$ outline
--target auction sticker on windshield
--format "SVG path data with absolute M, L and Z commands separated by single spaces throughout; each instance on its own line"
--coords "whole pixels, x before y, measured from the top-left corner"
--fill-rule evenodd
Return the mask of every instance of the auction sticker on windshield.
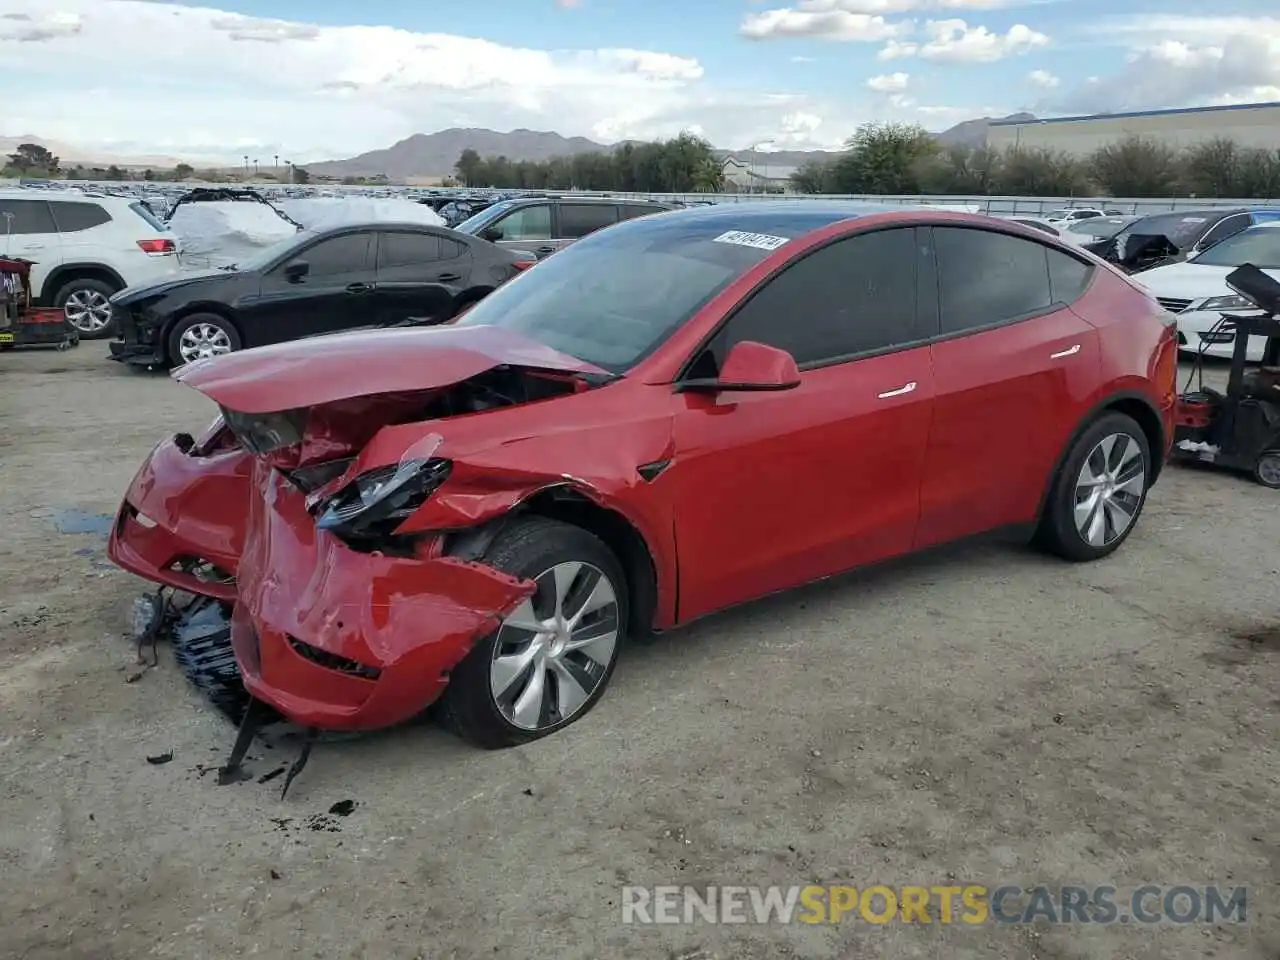
M 777 249 L 789 242 L 789 238 L 739 231 L 728 231 L 714 238 L 712 242 L 725 243 L 772 251 Z

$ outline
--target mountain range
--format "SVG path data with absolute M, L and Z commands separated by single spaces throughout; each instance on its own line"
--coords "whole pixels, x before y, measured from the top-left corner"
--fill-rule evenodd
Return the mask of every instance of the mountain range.
M 545 161 L 554 157 L 612 151 L 618 144 L 601 143 L 580 137 L 566 138 L 556 133 L 518 129 L 505 134 L 486 129 L 452 128 L 432 134 L 417 134 L 400 141 L 388 148 L 364 153 L 348 159 L 307 164 L 306 169 L 313 175 L 332 177 L 357 177 L 384 174 L 392 181 L 450 176 L 463 150 L 473 149 L 482 157 L 504 156 L 514 161 Z M 979 118 L 960 123 L 934 136 L 943 145 L 977 147 L 985 144 L 988 126 L 994 118 Z M 833 158 L 837 154 L 830 151 L 762 151 L 754 154 L 758 161 L 779 168 L 796 167 L 808 162 Z M 999 119 L 1024 121 L 1037 119 L 1027 112 Z M 748 156 L 744 151 L 716 150 L 718 156 Z
M 387 148 L 363 153 L 351 158 L 304 164 L 312 175 L 340 178 L 385 175 L 392 181 L 438 178 L 451 175 L 460 154 L 471 148 L 484 157 L 505 156 L 514 161 L 545 161 L 554 157 L 609 152 L 620 144 L 605 144 L 581 137 L 564 137 L 557 133 L 519 129 L 505 133 L 486 129 L 454 128 L 430 134 L 415 134 Z M 28 135 L 12 137 L 0 135 L 0 155 L 11 154 L 22 142 L 39 144 L 61 159 L 64 168 L 74 165 L 117 166 L 132 168 L 173 169 L 183 158 L 167 156 L 117 156 Z M 943 145 L 982 146 L 986 140 L 987 129 L 993 118 L 967 120 L 933 136 Z M 838 154 L 831 151 L 761 151 L 754 154 L 756 161 L 778 169 L 798 167 L 808 162 L 829 159 Z M 716 150 L 717 156 L 752 156 L 744 151 Z M 1025 112 L 1000 119 L 1025 121 L 1037 119 Z

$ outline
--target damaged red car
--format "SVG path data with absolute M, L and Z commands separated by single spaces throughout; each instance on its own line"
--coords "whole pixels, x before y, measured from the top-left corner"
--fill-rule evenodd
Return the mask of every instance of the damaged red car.
M 231 604 L 230 644 L 247 692 L 303 726 L 359 730 L 402 722 L 433 704 L 456 731 L 489 748 L 550 734 L 582 717 L 602 697 L 626 639 L 668 629 L 746 600 L 967 536 L 1007 530 L 1078 562 L 1109 555 L 1131 534 L 1172 441 L 1176 344 L 1170 314 L 1115 269 L 1041 233 L 982 216 L 825 202 L 767 202 L 694 208 L 633 220 L 585 238 L 502 287 L 448 327 L 331 335 L 192 363 L 173 375 L 217 403 L 222 414 L 204 436 L 164 440 L 141 467 L 120 508 L 108 551 L 117 564 L 157 583 Z

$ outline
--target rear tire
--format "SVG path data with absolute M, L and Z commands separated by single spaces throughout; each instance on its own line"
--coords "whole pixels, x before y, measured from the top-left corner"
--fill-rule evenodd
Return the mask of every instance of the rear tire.
M 1254 478 L 1260 484 L 1271 489 L 1280 489 L 1280 450 L 1269 450 L 1260 455 L 1254 466 Z
M 110 311 L 109 299 L 119 288 L 102 280 L 91 278 L 76 278 L 62 285 L 54 296 L 54 306 L 63 309 L 65 317 L 81 338 L 88 340 L 104 339 L 115 335 L 116 325 Z
M 1129 416 L 1114 411 L 1101 416 L 1075 440 L 1054 481 L 1037 534 L 1040 545 L 1068 561 L 1077 562 L 1095 561 L 1115 551 L 1129 536 L 1141 515 L 1152 473 L 1149 443 L 1140 426 Z
M 584 717 L 605 693 L 627 632 L 628 596 L 624 571 L 615 556 L 597 537 L 578 527 L 541 517 L 529 517 L 512 522 L 487 549 L 484 562 L 505 573 L 539 581 L 539 591 L 506 617 L 498 630 L 478 642 L 453 672 L 436 711 L 443 724 L 462 737 L 487 750 L 524 744 L 558 731 Z M 559 614 L 578 626 L 558 633 L 525 629 L 518 623 L 548 624 Z
M 211 313 L 195 313 L 183 318 L 175 324 L 168 337 L 168 354 L 171 365 L 180 366 L 204 357 L 224 355 L 242 348 L 242 341 L 234 325 L 222 316 Z

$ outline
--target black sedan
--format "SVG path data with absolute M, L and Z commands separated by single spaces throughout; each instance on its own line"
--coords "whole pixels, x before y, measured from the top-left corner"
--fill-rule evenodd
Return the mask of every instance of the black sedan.
M 110 345 L 112 360 L 152 367 L 176 365 L 245 348 L 360 327 L 439 323 L 449 319 L 537 261 L 533 254 L 501 248 L 487 241 L 444 228 L 418 224 L 378 223 L 299 232 L 238 265 L 188 275 L 155 285 L 127 288 L 110 299 L 118 337 Z

